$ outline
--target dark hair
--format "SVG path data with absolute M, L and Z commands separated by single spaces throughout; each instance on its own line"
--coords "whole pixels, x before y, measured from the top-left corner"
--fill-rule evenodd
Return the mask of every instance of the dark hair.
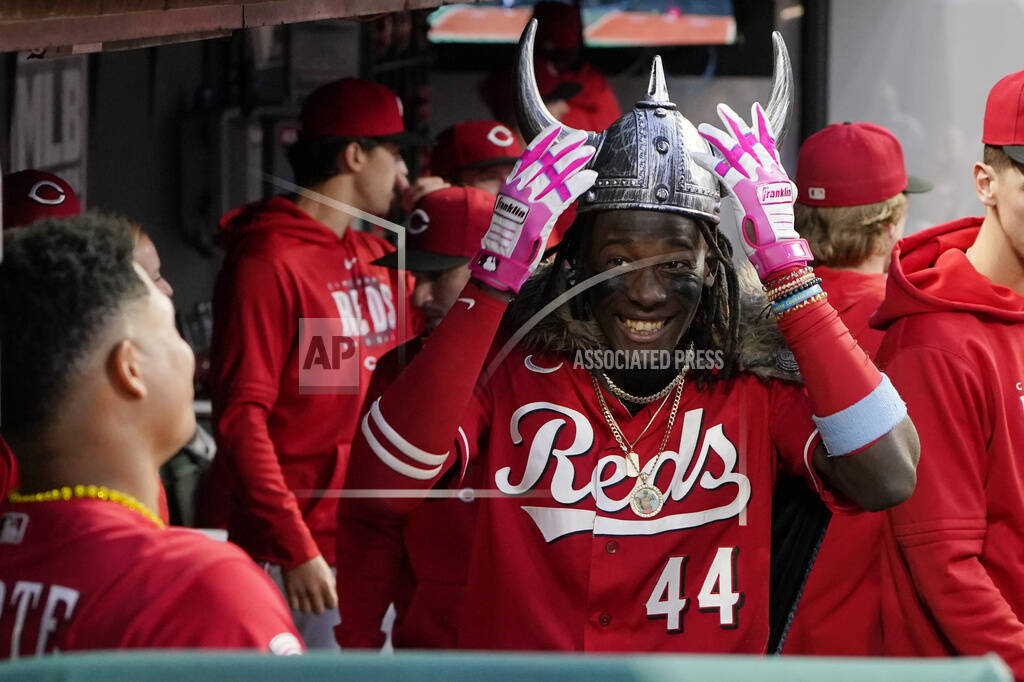
M 995 170 L 1000 171 L 1007 169 L 1013 166 L 1024 175 L 1024 164 L 1018 162 L 1007 155 L 1001 146 L 989 145 L 985 144 L 983 154 L 983 162 L 993 167 Z
M 60 409 L 76 363 L 87 354 L 100 333 L 126 305 L 147 295 L 147 288 L 133 267 L 134 244 L 131 225 L 125 220 L 92 212 L 71 218 L 41 220 L 29 228 L 5 232 L 0 275 L 0 428 L 13 441 L 30 441 L 47 428 Z
M 714 285 L 702 293 L 695 316 L 685 336 L 679 343 L 682 350 L 692 345 L 698 349 L 721 349 L 724 353 L 724 368 L 716 372 L 709 369 L 690 371 L 699 388 L 708 386 L 718 379 L 730 378 L 738 369 L 739 315 L 739 286 L 736 272 L 732 262 L 732 246 L 727 237 L 713 225 L 703 220 L 693 219 L 708 246 L 708 255 L 715 279 Z M 577 273 L 581 271 L 581 262 L 589 245 L 589 236 L 593 229 L 595 213 L 587 213 L 576 219 L 555 248 L 555 258 L 544 285 L 544 298 L 549 300 L 561 293 L 565 286 L 564 270 L 568 269 Z M 584 319 L 590 315 L 581 296 L 570 302 L 570 312 L 576 319 Z
M 296 185 L 310 187 L 326 181 L 342 172 L 338 164 L 338 157 L 349 144 L 356 143 L 365 151 L 371 151 L 379 145 L 380 141 L 374 138 L 364 137 L 347 138 L 343 137 L 319 137 L 298 140 L 287 148 L 286 153 L 289 162 L 292 167 Z

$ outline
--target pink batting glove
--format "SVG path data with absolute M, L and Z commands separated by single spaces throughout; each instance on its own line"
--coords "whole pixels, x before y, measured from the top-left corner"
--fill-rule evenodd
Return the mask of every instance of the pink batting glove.
M 547 240 L 558 217 L 581 194 L 593 185 L 598 175 L 594 170 L 582 170 L 595 153 L 595 148 L 586 144 L 586 133 L 575 131 L 558 140 L 563 130 L 559 125 L 552 125 L 542 131 L 527 147 L 498 193 L 490 226 L 482 241 L 481 247 L 470 261 L 469 268 L 474 277 L 500 290 L 517 293 L 541 260 Z
M 780 163 L 768 120 L 760 104 L 754 103 L 751 112 L 752 123 L 757 127 L 756 135 L 731 108 L 724 104 L 718 104 L 718 115 L 730 132 L 726 132 L 703 122 L 698 131 L 724 158 L 694 152 L 693 157 L 697 164 L 719 176 L 729 192 L 736 197 L 743 210 L 739 223 L 743 246 L 760 279 L 764 281 L 774 272 L 796 266 L 801 266 L 814 259 L 809 245 L 794 229 L 793 205 L 797 194 L 796 189 Z

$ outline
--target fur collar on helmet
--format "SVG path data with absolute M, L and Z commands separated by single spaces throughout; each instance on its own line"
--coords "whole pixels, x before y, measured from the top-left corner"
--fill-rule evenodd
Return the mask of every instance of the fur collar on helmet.
M 740 286 L 740 335 L 738 351 L 740 371 L 752 373 L 763 379 L 777 379 L 793 382 L 801 382 L 795 362 L 775 322 L 764 314 L 767 302 L 760 284 L 752 267 L 745 263 L 736 270 Z M 518 346 L 527 351 L 557 353 L 604 349 L 608 345 L 598 324 L 592 319 L 581 320 L 573 317 L 566 302 L 541 319 L 523 337 Z M 524 285 L 519 295 L 510 307 L 502 324 L 503 336 L 508 339 L 519 330 L 550 301 L 543 292 L 550 265 L 543 265 Z M 558 291 L 564 291 L 568 288 L 564 282 L 559 282 Z

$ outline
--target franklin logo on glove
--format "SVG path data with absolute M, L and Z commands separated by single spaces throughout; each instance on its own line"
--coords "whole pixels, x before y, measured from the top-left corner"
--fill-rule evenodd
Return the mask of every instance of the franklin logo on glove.
M 773 203 L 792 203 L 794 199 L 793 189 L 791 183 L 785 182 L 775 182 L 758 187 L 760 204 Z
M 494 211 L 496 214 L 520 224 L 524 223 L 529 211 L 526 205 L 512 199 L 503 195 L 499 195 L 496 201 Z

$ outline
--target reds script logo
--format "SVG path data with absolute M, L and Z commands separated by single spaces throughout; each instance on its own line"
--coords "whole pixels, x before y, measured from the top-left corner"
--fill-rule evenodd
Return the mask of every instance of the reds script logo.
M 698 407 L 685 413 L 677 452 L 666 451 L 656 465 L 653 457 L 643 469 L 652 481 L 662 468 L 670 463 L 674 466 L 672 481 L 664 493 L 674 502 L 683 501 L 697 486 L 708 491 L 734 485 L 735 496 L 728 504 L 704 510 L 664 515 L 650 519 L 624 519 L 608 517 L 593 511 L 570 507 L 591 496 L 600 512 L 614 513 L 628 507 L 629 496 L 614 500 L 604 492 L 627 478 L 624 461 L 620 455 L 608 455 L 598 460 L 586 485 L 578 489 L 572 487 L 576 472 L 573 458 L 588 453 L 594 445 L 594 430 L 585 416 L 576 410 L 549 402 L 533 402 L 518 408 L 510 419 L 510 430 L 513 443 L 518 446 L 524 443 L 519 424 L 529 415 L 546 412 L 554 413 L 553 418 L 541 425 L 534 434 L 525 468 L 518 483 L 512 483 L 512 467 L 503 467 L 495 473 L 496 487 L 504 494 L 514 496 L 528 492 L 538 484 L 552 459 L 555 467 L 551 480 L 551 495 L 562 507 L 523 506 L 548 543 L 575 532 L 591 531 L 596 535 L 652 535 L 664 532 L 693 528 L 739 515 L 751 498 L 750 479 L 736 471 L 737 450 L 725 435 L 721 423 L 702 430 L 704 410 Z M 567 448 L 556 447 L 558 438 L 568 421 L 573 421 L 575 436 Z M 712 454 L 722 462 L 722 476 L 713 476 L 707 465 Z

